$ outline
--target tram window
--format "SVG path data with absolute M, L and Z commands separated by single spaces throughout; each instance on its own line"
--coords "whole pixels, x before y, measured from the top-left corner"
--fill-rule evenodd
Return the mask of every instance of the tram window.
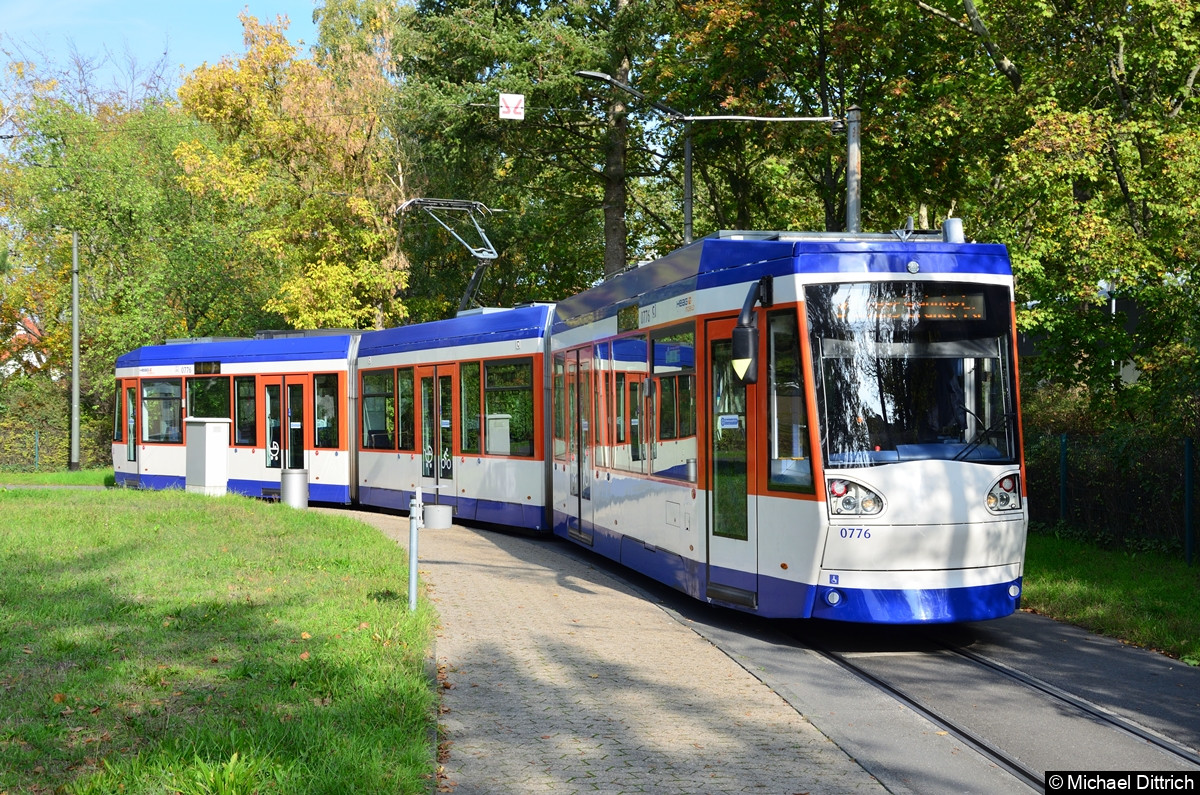
M 695 375 L 688 375 L 681 375 L 678 379 L 679 431 L 681 437 L 696 436 L 695 399 Z
M 664 440 L 672 440 L 678 438 L 679 434 L 678 424 L 677 389 L 677 379 L 673 376 L 660 378 L 659 401 L 660 412 L 659 417 L 659 439 Z
M 626 374 L 618 371 L 615 375 L 615 383 L 613 394 L 615 405 L 613 414 L 615 429 L 615 443 L 619 445 L 624 443 L 626 439 Z
M 395 449 L 395 371 L 389 369 L 364 373 L 362 377 L 362 446 L 366 449 Z
M 255 380 L 253 376 L 234 377 L 235 402 L 234 411 L 235 441 L 235 445 L 257 446 Z
M 695 364 L 695 325 L 690 323 L 656 333 L 652 338 L 653 390 L 647 390 L 650 402 L 656 405 L 657 434 L 653 436 L 648 428 L 644 433 L 651 452 L 651 472 L 659 476 L 687 480 L 695 478 L 698 445 L 694 428 L 695 404 L 693 383 Z
M 566 458 L 567 447 L 566 440 L 566 389 L 565 354 L 559 353 L 554 355 L 553 371 L 553 441 L 554 449 L 553 454 L 555 459 L 562 460 Z
M 182 381 L 178 377 L 168 379 L 149 379 L 142 382 L 142 442 L 182 443 Z
M 610 422 L 611 410 L 610 398 L 611 387 L 609 343 L 597 343 L 593 349 L 593 382 L 594 386 L 592 403 L 594 416 L 592 425 L 593 431 L 594 464 L 598 467 L 609 467 L 610 450 L 612 435 Z
M 434 446 L 439 437 L 435 436 L 436 420 L 434 397 L 434 377 L 421 377 L 420 382 L 421 416 L 421 430 L 423 453 L 421 457 L 422 465 L 422 477 L 430 478 L 435 477 L 435 461 L 439 460 Z
M 439 437 L 440 451 L 438 477 L 448 479 L 453 478 L 453 430 L 452 426 L 453 402 L 452 376 L 439 374 L 437 388 L 440 431 Z
M 1017 459 L 1016 426 L 1011 421 L 1015 386 L 1011 371 L 1011 299 L 1006 287 L 994 285 L 891 281 L 880 283 L 814 285 L 806 288 L 815 384 L 825 461 L 834 465 L 873 466 L 913 460 L 968 460 L 1001 464 Z
M 642 380 L 630 380 L 629 387 L 630 423 L 630 462 L 639 462 L 645 459 L 645 452 L 642 439 L 642 425 L 641 421 L 643 417 L 642 405 Z M 631 463 L 627 468 L 636 471 L 641 469 L 640 464 L 635 466 Z
M 187 410 L 189 416 L 204 418 L 230 418 L 229 376 L 189 378 L 187 382 Z
M 614 422 L 616 429 L 612 460 L 612 467 L 632 472 L 642 472 L 644 468 L 643 462 L 647 457 L 646 445 L 653 441 L 645 436 L 644 391 L 648 369 L 648 339 L 644 336 L 639 335 L 613 340 L 611 362 L 614 386 Z
M 136 427 L 137 405 L 137 388 L 136 381 L 125 381 L 125 407 L 124 411 L 126 426 L 126 461 L 136 461 Z
M 487 420 L 486 445 L 488 454 L 530 457 L 534 455 L 534 426 L 532 364 L 530 359 L 486 363 L 485 404 Z
M 768 447 L 770 456 L 769 477 L 769 488 L 796 491 L 813 492 L 814 484 L 808 440 L 808 425 L 804 383 L 796 316 L 794 312 L 772 314 L 769 319 L 769 407 L 770 419 Z
M 460 363 L 460 382 L 461 452 L 465 454 L 477 454 L 481 452 L 480 393 L 480 364 L 476 362 Z
M 314 410 L 315 432 L 314 446 L 318 448 L 337 448 L 339 444 L 339 375 L 335 373 L 314 375 Z
M 397 371 L 398 413 L 398 449 L 412 451 L 416 450 L 415 430 L 414 372 L 412 368 L 402 368 Z
M 416 450 L 416 405 L 412 367 L 402 367 L 396 373 L 396 389 L 399 399 L 397 403 L 398 410 L 397 427 L 400 432 L 400 450 Z
M 124 425 L 122 413 L 123 409 L 123 404 L 122 381 L 118 379 L 116 383 L 114 409 L 113 442 L 122 442 Z

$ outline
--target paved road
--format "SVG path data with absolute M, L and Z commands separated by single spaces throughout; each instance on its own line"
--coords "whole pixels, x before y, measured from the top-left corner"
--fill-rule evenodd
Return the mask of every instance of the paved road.
M 449 747 L 441 788 L 462 795 L 548 793 L 869 793 L 887 790 L 783 699 L 719 649 L 619 579 L 576 556 L 564 555 L 559 543 L 455 526 L 449 530 L 421 531 L 420 573 L 443 620 L 436 644 L 437 661 L 445 677 L 441 723 Z M 407 518 L 364 513 L 357 515 L 407 545 Z

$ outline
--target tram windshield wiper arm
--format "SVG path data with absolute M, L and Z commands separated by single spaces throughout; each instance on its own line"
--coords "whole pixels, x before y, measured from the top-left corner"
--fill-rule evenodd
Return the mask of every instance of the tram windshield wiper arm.
M 1017 414 L 1010 412 L 1001 414 L 997 421 L 977 433 L 964 448 L 955 455 L 952 460 L 964 460 L 981 445 L 984 440 L 990 435 L 1006 427 L 1010 418 L 1015 419 Z

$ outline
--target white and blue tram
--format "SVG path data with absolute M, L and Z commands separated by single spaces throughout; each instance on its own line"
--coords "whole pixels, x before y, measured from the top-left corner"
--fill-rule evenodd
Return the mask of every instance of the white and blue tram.
M 118 359 L 118 407 L 113 450 L 118 483 L 156 488 L 183 485 L 181 419 L 198 411 L 231 419 L 230 489 L 255 496 L 277 494 L 280 464 L 317 470 L 316 459 L 337 465 L 310 479 L 310 499 L 406 510 L 418 486 L 465 521 L 493 523 L 561 536 L 705 601 L 768 616 L 888 623 L 975 621 L 1008 615 L 1020 602 L 1027 521 L 1019 422 L 1011 266 L 1003 246 L 963 242 L 954 224 L 948 233 L 904 235 L 721 232 L 558 303 L 462 314 L 454 319 L 371 332 L 279 340 L 204 342 L 142 348 Z
M 535 304 L 510 309 L 473 311 L 451 319 L 364 333 L 358 351 L 361 434 L 357 465 L 358 499 L 362 504 L 407 511 L 418 486 L 427 501 L 450 506 L 458 520 L 494 523 L 537 532 L 548 531 L 545 508 L 548 491 L 545 463 L 545 349 L 552 306 Z
M 706 601 L 777 617 L 811 617 L 881 623 L 953 622 L 993 618 L 1013 613 L 1020 599 L 1027 520 L 1018 414 L 1012 274 L 1003 246 L 962 243 L 953 224 L 948 234 L 910 236 L 722 232 L 558 304 L 551 339 L 553 379 L 553 532 Z
M 279 496 L 283 469 L 307 469 L 311 500 L 345 504 L 351 502 L 353 482 L 348 396 L 359 337 L 358 333 L 282 332 L 283 336 L 248 339 L 185 340 L 140 348 L 117 358 L 113 459 L 116 484 L 151 489 L 184 488 L 187 468 L 187 417 L 230 419 L 227 460 L 228 490 L 253 497 Z
M 450 504 L 458 518 L 546 532 L 547 477 L 544 461 L 545 346 L 551 306 L 531 305 L 511 309 L 465 313 L 451 319 L 372 332 L 269 332 L 252 339 L 190 340 L 140 348 L 118 358 L 113 458 L 118 485 L 156 489 L 185 487 L 189 418 L 226 418 L 231 421 L 227 456 L 228 490 L 251 497 L 279 497 L 283 469 L 306 469 L 311 501 L 406 509 L 419 486 L 429 501 Z

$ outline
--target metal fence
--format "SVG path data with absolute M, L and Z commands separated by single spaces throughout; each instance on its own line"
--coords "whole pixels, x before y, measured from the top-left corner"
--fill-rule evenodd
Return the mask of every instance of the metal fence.
M 1026 454 L 1030 515 L 1031 521 L 1049 524 L 1061 523 L 1100 542 L 1149 545 L 1168 550 L 1181 550 L 1191 565 L 1193 555 L 1197 490 L 1195 474 L 1196 453 L 1193 439 L 1165 439 L 1148 434 L 1116 433 L 1091 436 L 1051 435 L 1027 439 Z

